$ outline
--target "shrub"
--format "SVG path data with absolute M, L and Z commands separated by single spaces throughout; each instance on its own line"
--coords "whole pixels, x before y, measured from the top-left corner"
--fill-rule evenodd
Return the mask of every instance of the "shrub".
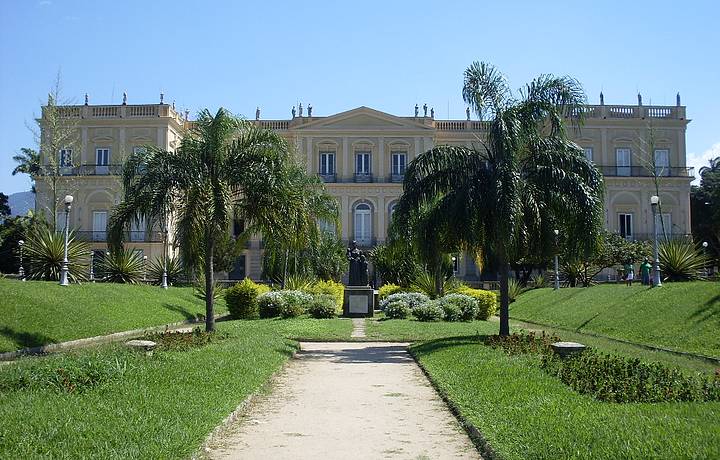
M 707 259 L 692 242 L 683 240 L 668 240 L 660 243 L 658 250 L 661 272 L 665 279 L 671 281 L 685 281 L 699 279 L 704 275 L 704 271 L 707 265 Z
M 259 311 L 257 297 L 262 294 L 269 291 L 268 287 L 254 282 L 246 277 L 244 280 L 227 289 L 224 294 L 228 310 L 232 317 L 238 319 L 252 319 L 259 317 Z
M 260 317 L 265 318 L 280 316 L 284 318 L 296 317 L 305 313 L 308 305 L 313 297 L 305 292 L 294 290 L 284 290 L 282 291 L 276 291 L 263 294 L 258 298 L 258 304 Z
M 436 281 L 434 276 L 427 272 L 422 272 L 410 283 L 410 288 L 415 291 L 424 293 L 432 299 L 436 298 L 438 294 L 436 291 Z M 455 278 L 444 278 L 442 288 L 444 293 L 452 292 L 458 289 L 463 284 Z
M 385 316 L 391 319 L 404 319 L 410 316 L 412 309 L 406 301 L 402 300 L 394 300 L 386 304 L 384 308 Z
M 561 359 L 549 353 L 543 356 L 541 367 L 550 374 L 556 376 L 566 384 L 578 392 L 591 395 L 601 401 L 622 403 L 639 402 L 720 401 L 720 377 L 709 378 L 699 375 L 686 375 L 677 369 L 668 367 L 658 363 L 646 363 L 639 360 L 619 356 L 599 354 L 593 350 L 585 350 L 581 355 L 565 359 Z
M 145 268 L 143 258 L 140 252 L 124 248 L 120 248 L 114 250 L 100 260 L 99 265 L 99 269 L 102 274 L 102 280 L 110 282 L 120 283 L 135 284 L 141 281 L 143 277 Z
M 201 300 L 205 301 L 206 293 L 206 285 L 204 276 L 200 276 L 196 281 L 193 295 L 197 298 Z M 223 294 L 224 289 L 215 281 L 213 281 L 213 300 L 217 301 Z
M 426 322 L 433 321 L 441 321 L 445 315 L 443 308 L 438 300 L 434 300 L 426 303 L 422 305 L 418 306 L 412 310 L 412 314 L 420 321 Z
M 466 294 L 457 293 L 449 294 L 438 300 L 445 313 L 445 321 L 472 321 L 478 314 L 479 309 L 478 302 L 472 297 Z
M 393 294 L 399 293 L 403 292 L 403 288 L 397 284 L 387 283 L 380 287 L 379 291 L 378 296 L 379 301 L 381 301 Z
M 543 273 L 537 273 L 539 274 L 535 274 L 531 275 L 531 280 L 530 278 L 531 283 L 534 288 L 543 288 L 548 286 L 548 280 Z
M 401 301 L 407 304 L 408 308 L 413 309 L 421 305 L 426 303 L 430 300 L 428 296 L 422 293 L 416 292 L 405 292 L 401 293 L 393 294 L 390 295 L 380 303 L 380 309 L 385 310 L 387 305 L 393 302 Z
M 533 353 L 540 354 L 553 354 L 551 344 L 560 341 L 559 337 L 555 335 L 548 335 L 543 331 L 540 337 L 533 332 L 525 333 L 516 333 L 506 336 L 493 335 L 485 338 L 485 344 L 493 348 L 497 348 L 501 349 L 510 355 Z
M 31 279 L 46 280 L 59 280 L 61 268 L 64 256 L 64 234 L 60 232 L 55 232 L 42 222 L 30 228 L 26 236 L 24 251 L 27 277 Z M 75 231 L 70 231 L 68 238 L 68 260 L 69 280 L 74 281 L 85 280 L 88 269 L 89 246 L 85 243 L 77 240 Z
M 510 278 L 508 281 L 508 285 L 509 301 L 511 303 L 515 301 L 517 297 L 518 297 L 528 289 L 522 285 L 518 280 L 514 278 Z
M 321 280 L 316 282 L 305 290 L 307 292 L 314 295 L 323 294 L 330 295 L 334 300 L 337 309 L 341 310 L 343 305 L 344 297 L 344 284 L 330 280 L 325 281 Z
M 307 309 L 308 313 L 314 318 L 334 318 L 337 314 L 337 308 L 336 299 L 333 295 L 327 294 L 316 294 L 309 303 Z
M 497 296 L 494 292 L 486 290 L 470 288 L 471 287 L 461 287 L 457 292 L 471 297 L 476 300 L 478 307 L 476 318 L 480 320 L 486 320 L 491 316 L 497 313 L 498 307 L 498 301 Z
M 184 271 L 180 259 L 177 257 L 168 257 L 166 273 L 167 273 L 167 284 L 177 284 L 184 275 Z M 162 283 L 163 265 L 162 257 L 158 257 L 148 263 L 146 276 L 148 280 L 152 281 L 153 284 L 159 285 Z
M 305 291 L 311 288 L 316 281 L 314 277 L 296 274 L 287 277 L 284 284 L 284 290 L 300 290 Z
M 198 326 L 190 332 L 165 331 L 165 332 L 149 334 L 145 336 L 145 340 L 150 340 L 156 342 L 160 350 L 184 351 L 199 347 L 224 339 L 228 337 L 227 333 L 213 332 L 208 332 L 202 331 Z
M 282 294 L 283 291 L 273 291 L 260 295 L 257 299 L 260 318 L 271 318 L 279 316 L 281 309 L 286 302 L 285 298 Z

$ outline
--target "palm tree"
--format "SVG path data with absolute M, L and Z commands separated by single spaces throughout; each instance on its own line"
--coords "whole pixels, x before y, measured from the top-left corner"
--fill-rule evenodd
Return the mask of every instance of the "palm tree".
M 36 150 L 29 148 L 21 148 L 21 153 L 13 156 L 13 161 L 19 164 L 12 171 L 13 176 L 19 173 L 28 174 L 33 182 L 32 189 L 33 193 L 35 193 L 34 179 L 41 171 L 40 155 Z
M 110 221 L 110 241 L 114 247 L 121 246 L 124 232 L 133 220 L 160 221 L 164 230 L 174 221 L 184 263 L 191 267 L 203 267 L 205 284 L 206 331 L 214 331 L 214 253 L 219 239 L 228 231 L 233 217 L 244 219 L 252 230 L 271 234 L 283 226 L 282 208 L 288 187 L 287 164 L 290 157 L 288 143 L 274 132 L 259 128 L 251 123 L 233 116 L 221 107 L 214 116 L 207 109 L 201 112 L 175 152 L 149 146 L 147 151 L 134 153 L 125 164 L 123 171 L 124 199 L 115 209 Z
M 439 146 L 418 156 L 409 166 L 404 178 L 404 192 L 395 211 L 401 221 L 426 204 L 432 203 L 451 225 L 455 240 L 467 249 L 497 263 L 500 277 L 500 335 L 509 335 L 508 286 L 509 262 L 530 254 L 551 254 L 556 248 L 554 229 L 561 229 L 564 235 L 575 236 L 565 241 L 572 252 L 591 252 L 599 239 L 602 226 L 602 175 L 584 156 L 581 149 L 566 137 L 564 123 L 566 118 L 579 127 L 584 115 L 585 96 L 579 83 L 571 78 L 542 75 L 527 85 L 516 98 L 508 87 L 504 77 L 491 64 L 474 62 L 464 73 L 463 98 L 487 126 L 485 139 L 473 147 Z

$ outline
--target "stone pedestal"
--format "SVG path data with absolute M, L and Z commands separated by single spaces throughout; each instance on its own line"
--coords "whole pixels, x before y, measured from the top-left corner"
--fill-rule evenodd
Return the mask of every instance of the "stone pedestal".
M 348 317 L 373 317 L 375 298 L 373 288 L 368 286 L 346 286 L 344 292 L 343 316 Z
M 577 355 L 583 352 L 586 346 L 582 344 L 574 342 L 556 342 L 550 345 L 555 353 L 559 355 L 562 358 L 564 358 L 572 356 Z

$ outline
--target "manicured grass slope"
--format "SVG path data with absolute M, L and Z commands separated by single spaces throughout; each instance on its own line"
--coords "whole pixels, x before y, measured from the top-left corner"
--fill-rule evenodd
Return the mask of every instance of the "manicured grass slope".
M 439 338 L 476 335 L 497 334 L 500 326 L 496 323 L 485 321 L 461 322 L 422 322 L 412 319 L 401 320 L 395 319 L 383 319 L 379 320 L 366 320 L 366 334 L 368 338 L 379 340 L 406 341 L 410 342 L 431 340 Z
M 79 394 L 71 394 L 50 390 L 21 390 L 0 394 L 0 458 L 187 458 L 198 448 L 209 433 L 250 394 L 259 389 L 288 358 L 294 350 L 296 344 L 285 337 L 330 338 L 348 338 L 353 325 L 347 320 L 323 320 L 298 319 L 292 320 L 231 321 L 218 323 L 218 331 L 230 334 L 230 338 L 187 351 L 156 351 L 152 358 L 139 354 L 129 365 L 124 377 Z M 101 347 L 100 351 L 112 359 L 117 345 Z M 83 350 L 75 353 L 98 353 L 98 350 Z
M 666 283 L 660 288 L 648 288 L 643 286 L 601 285 L 588 288 L 570 288 L 554 291 L 549 288 L 533 290 L 522 294 L 510 307 L 510 315 L 514 318 L 559 326 L 584 332 L 595 333 L 639 343 L 712 356 L 720 357 L 720 284 L 711 282 L 690 282 L 686 283 Z
M 613 404 L 600 402 L 574 392 L 557 379 L 549 376 L 539 369 L 537 355 L 511 356 L 477 343 L 475 339 L 451 338 L 415 345 L 411 348 L 438 385 L 460 409 L 463 415 L 480 430 L 494 450 L 506 459 L 543 458 L 602 458 L 606 459 L 629 458 L 720 458 L 720 403 Z
M 21 281 L 0 279 L 0 352 L 122 331 L 182 321 L 205 313 L 204 303 L 193 296 L 193 289 L 172 287 L 166 290 L 153 286 L 128 285 L 109 283 L 88 283 L 63 287 L 53 282 Z M 226 312 L 224 301 L 220 300 L 216 306 L 216 313 Z

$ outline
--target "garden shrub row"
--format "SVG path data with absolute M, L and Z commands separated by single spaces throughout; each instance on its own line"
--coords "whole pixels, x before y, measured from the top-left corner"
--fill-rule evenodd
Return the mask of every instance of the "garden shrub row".
M 421 321 L 471 321 L 475 319 L 486 320 L 497 311 L 497 296 L 492 292 L 463 286 L 456 292 L 448 294 L 441 298 L 432 300 L 424 294 L 416 292 L 402 292 L 389 294 L 380 303 L 380 309 L 384 311 L 387 318 L 396 319 L 404 319 L 412 315 Z M 391 285 L 391 289 L 387 292 L 392 292 L 397 286 Z
M 485 339 L 485 344 L 495 348 L 499 348 L 512 355 L 521 354 L 541 354 L 540 368 L 549 374 L 558 378 L 564 383 L 579 393 L 590 395 L 600 401 L 618 403 L 646 403 L 692 401 L 720 401 L 720 374 L 710 377 L 700 374 L 688 375 L 678 370 L 659 363 L 644 362 L 639 359 L 600 353 L 592 349 L 587 349 L 579 355 L 562 359 L 557 356 L 551 348 L 551 344 L 559 340 L 558 336 L 514 333 L 508 336 L 491 336 Z

